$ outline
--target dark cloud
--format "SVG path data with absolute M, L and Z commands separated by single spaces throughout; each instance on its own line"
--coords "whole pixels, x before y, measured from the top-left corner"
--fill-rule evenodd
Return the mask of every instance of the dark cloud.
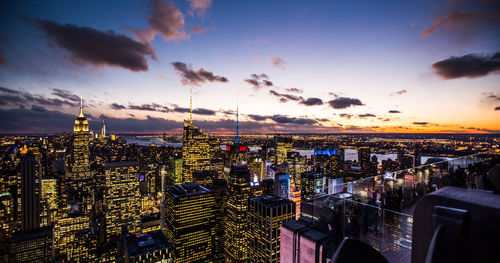
M 495 107 L 495 111 L 496 111 L 500 110 L 500 106 L 496 106 L 498 107 Z
M 31 108 L 32 111 L 45 112 L 47 111 L 47 109 L 41 106 L 33 105 Z
M 291 123 L 296 124 L 309 125 L 313 125 L 318 123 L 318 121 L 314 119 L 305 118 L 297 117 L 291 117 L 283 115 L 257 115 L 249 114 L 251 115 L 246 115 L 250 118 L 255 121 L 261 121 L 268 120 L 266 119 L 272 120 L 277 123 L 284 124 Z
M 299 93 L 303 93 L 303 90 L 302 89 L 294 88 L 287 88 L 286 91 L 289 92 Z
M 193 109 L 193 114 L 204 115 L 214 115 L 217 113 L 214 111 L 209 109 L 199 108 L 195 108 L 197 109 Z
M 267 119 L 269 117 L 260 115 L 248 114 L 250 115 L 246 115 L 253 120 L 258 121 L 263 121 Z
M 259 74 L 261 75 L 255 74 L 251 74 L 250 77 L 251 78 L 245 79 L 245 82 L 249 83 L 255 90 L 258 90 L 264 87 L 269 87 L 273 86 L 273 83 L 269 80 L 269 76 L 265 74 Z
M 269 57 L 269 62 L 275 67 L 285 70 L 284 63 L 285 65 L 285 61 L 282 59 L 278 57 L 271 57 L 270 59 Z
M 342 113 L 338 115 L 343 118 L 349 119 L 353 116 L 350 114 Z
M 470 78 L 474 78 L 483 76 L 487 75 L 491 73 L 497 73 L 500 69 L 500 52 L 498 52 L 493 55 L 489 56 L 488 55 L 470 54 L 458 57 L 451 57 L 447 59 L 434 63 L 432 67 L 435 71 L 436 74 L 445 79 L 452 79 L 464 77 Z
M 389 110 L 388 113 L 396 114 L 397 113 L 402 113 L 398 110 Z
M 290 94 L 280 93 L 274 90 L 270 90 L 269 93 L 274 96 L 278 98 L 281 103 L 285 103 L 289 101 L 296 101 L 300 104 L 307 106 L 322 105 L 323 103 L 322 99 L 316 98 L 308 98 L 306 99 L 301 96 L 298 96 Z
M 306 99 L 301 101 L 300 104 L 302 104 L 308 106 L 319 105 L 323 105 L 323 101 L 321 99 L 317 98 L 308 98 Z
M 60 89 L 54 88 L 52 94 L 64 99 L 75 102 L 80 102 L 80 97 L 73 93 L 67 90 Z
M 403 89 L 398 91 L 397 91 L 388 95 L 392 96 L 401 95 L 402 95 L 408 92 L 406 91 L 408 90 Z
M 376 115 L 370 113 L 366 113 L 364 114 L 359 114 L 358 117 L 361 118 L 376 117 Z
M 126 109 L 126 106 L 116 103 L 112 103 L 111 105 L 110 103 L 110 108 L 114 109 L 115 110 L 119 110 Z
M 45 20 L 37 20 L 36 23 L 40 29 L 44 31 L 46 37 L 50 40 L 54 41 L 55 45 L 69 52 L 70 56 L 68 59 L 77 65 L 82 65 L 91 64 L 97 66 L 107 66 L 124 68 L 135 72 L 148 70 L 148 64 L 146 60 L 146 55 L 155 58 L 154 50 L 148 45 L 138 42 L 124 35 L 120 35 L 116 34 L 112 31 L 102 31 L 87 27 L 81 27 L 69 24 L 59 24 L 53 21 Z
M 191 28 L 191 32 L 194 34 L 201 34 L 206 32 L 210 29 L 209 28 L 205 28 L 198 25 L 196 25 Z
M 344 109 L 353 106 L 362 106 L 363 104 L 360 100 L 355 98 L 342 97 L 338 97 L 328 102 L 331 107 L 335 109 Z
M 193 114 L 202 115 L 215 115 L 216 113 L 217 112 L 209 109 L 201 108 L 196 108 L 192 110 Z M 175 112 L 180 113 L 189 113 L 191 109 L 187 108 L 180 107 L 176 107 L 172 110 Z
M 132 105 L 129 105 L 128 108 L 132 110 L 147 111 L 153 111 L 166 113 L 170 111 L 169 110 L 168 107 L 164 106 L 161 105 L 156 103 L 151 103 L 153 104 Z
M 299 124 L 310 125 L 315 124 L 318 122 L 316 120 L 305 118 L 290 117 L 282 115 L 274 115 L 272 116 L 268 116 L 268 118 L 278 123 L 290 123 Z
M 148 20 L 149 28 L 145 29 L 136 29 L 129 27 L 128 28 L 132 30 L 136 38 L 145 43 L 149 43 L 158 35 L 162 36 L 165 41 L 180 40 L 185 40 L 191 38 L 184 30 L 184 16 L 180 10 L 174 6 L 174 1 L 154 0 L 149 0 L 150 12 Z
M 413 122 L 414 125 L 418 125 L 425 126 L 429 125 L 431 123 L 425 122 Z
M 0 65 L 4 65 L 6 62 L 6 61 L 5 57 L 1 54 L 0 55 Z
M 0 91 L 3 92 L 13 94 L 19 94 L 22 92 L 15 90 L 3 87 L 0 86 Z
M 72 131 L 75 116 L 57 111 L 49 111 L 42 107 L 38 106 L 35 106 L 30 109 L 23 108 L 11 109 L 0 109 L 0 133 L 40 133 L 55 132 Z
M 22 106 L 22 107 L 34 105 L 38 105 L 58 107 L 65 106 L 70 106 L 72 107 L 78 105 L 78 104 L 68 100 L 55 98 L 49 98 L 42 95 L 10 89 L 4 87 L 0 87 L 0 107 L 4 106 L 5 107 L 11 106 L 17 107 Z
M 270 90 L 269 92 L 270 94 L 279 98 L 280 98 L 280 102 L 287 102 L 291 100 L 292 101 L 301 101 L 305 100 L 302 98 L 304 97 L 298 96 L 287 94 L 283 94 L 278 92 L 274 90 Z
M 224 83 L 229 81 L 226 77 L 214 75 L 211 71 L 208 71 L 202 68 L 195 71 L 188 67 L 185 63 L 181 62 L 174 62 L 170 64 L 173 64 L 174 68 L 182 77 L 182 81 L 181 81 L 183 85 L 199 85 L 206 82 L 222 82 Z

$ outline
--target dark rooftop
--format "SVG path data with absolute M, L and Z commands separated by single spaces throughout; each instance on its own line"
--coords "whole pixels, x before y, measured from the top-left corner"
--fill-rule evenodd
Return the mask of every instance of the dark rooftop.
M 131 161 L 129 162 L 109 162 L 104 164 L 105 168 L 110 168 L 123 167 L 134 166 L 138 166 L 139 164 L 139 163 L 135 161 Z
M 175 197 L 188 196 L 189 196 L 207 193 L 211 191 L 208 189 L 194 182 L 188 182 L 180 185 L 175 185 L 164 190 Z
M 155 231 L 151 231 L 146 233 L 138 234 L 128 234 L 124 239 L 126 249 L 129 256 L 132 256 L 151 253 L 155 251 L 171 247 L 171 245 L 168 241 L 167 237 L 163 233 L 160 229 Z
M 250 201 L 258 203 L 263 205 L 267 207 L 274 207 L 288 204 L 293 203 L 293 202 L 287 199 L 282 198 L 277 196 L 271 195 L 264 195 L 266 196 L 262 196 L 251 198 Z

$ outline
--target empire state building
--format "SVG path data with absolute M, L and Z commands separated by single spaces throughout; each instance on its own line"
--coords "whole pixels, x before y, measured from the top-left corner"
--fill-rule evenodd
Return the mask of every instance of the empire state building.
M 89 163 L 89 126 L 88 121 L 84 115 L 83 110 L 83 103 L 81 103 L 80 108 L 79 114 L 75 120 L 74 124 L 74 128 L 73 155 L 73 160 L 72 173 L 71 180 L 77 182 L 82 180 L 91 179 L 91 175 Z

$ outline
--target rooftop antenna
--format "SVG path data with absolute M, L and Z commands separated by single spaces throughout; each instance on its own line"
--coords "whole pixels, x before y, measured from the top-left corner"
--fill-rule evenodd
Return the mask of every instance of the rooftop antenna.
M 237 102 L 237 114 L 236 129 L 236 142 L 237 144 L 240 143 L 239 132 L 239 107 Z
M 80 95 L 80 107 L 83 108 L 83 99 Z
M 190 89 L 190 124 L 192 124 L 192 89 Z

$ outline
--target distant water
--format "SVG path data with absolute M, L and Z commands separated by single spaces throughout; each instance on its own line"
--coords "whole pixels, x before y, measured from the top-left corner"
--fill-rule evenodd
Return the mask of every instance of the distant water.
M 158 138 L 144 138 L 130 137 L 126 137 L 125 135 L 124 139 L 125 138 L 128 144 L 135 144 L 143 146 L 149 146 L 153 144 L 160 146 L 169 146 L 178 148 L 182 147 L 182 143 L 170 142 L 164 142 L 162 139 Z

